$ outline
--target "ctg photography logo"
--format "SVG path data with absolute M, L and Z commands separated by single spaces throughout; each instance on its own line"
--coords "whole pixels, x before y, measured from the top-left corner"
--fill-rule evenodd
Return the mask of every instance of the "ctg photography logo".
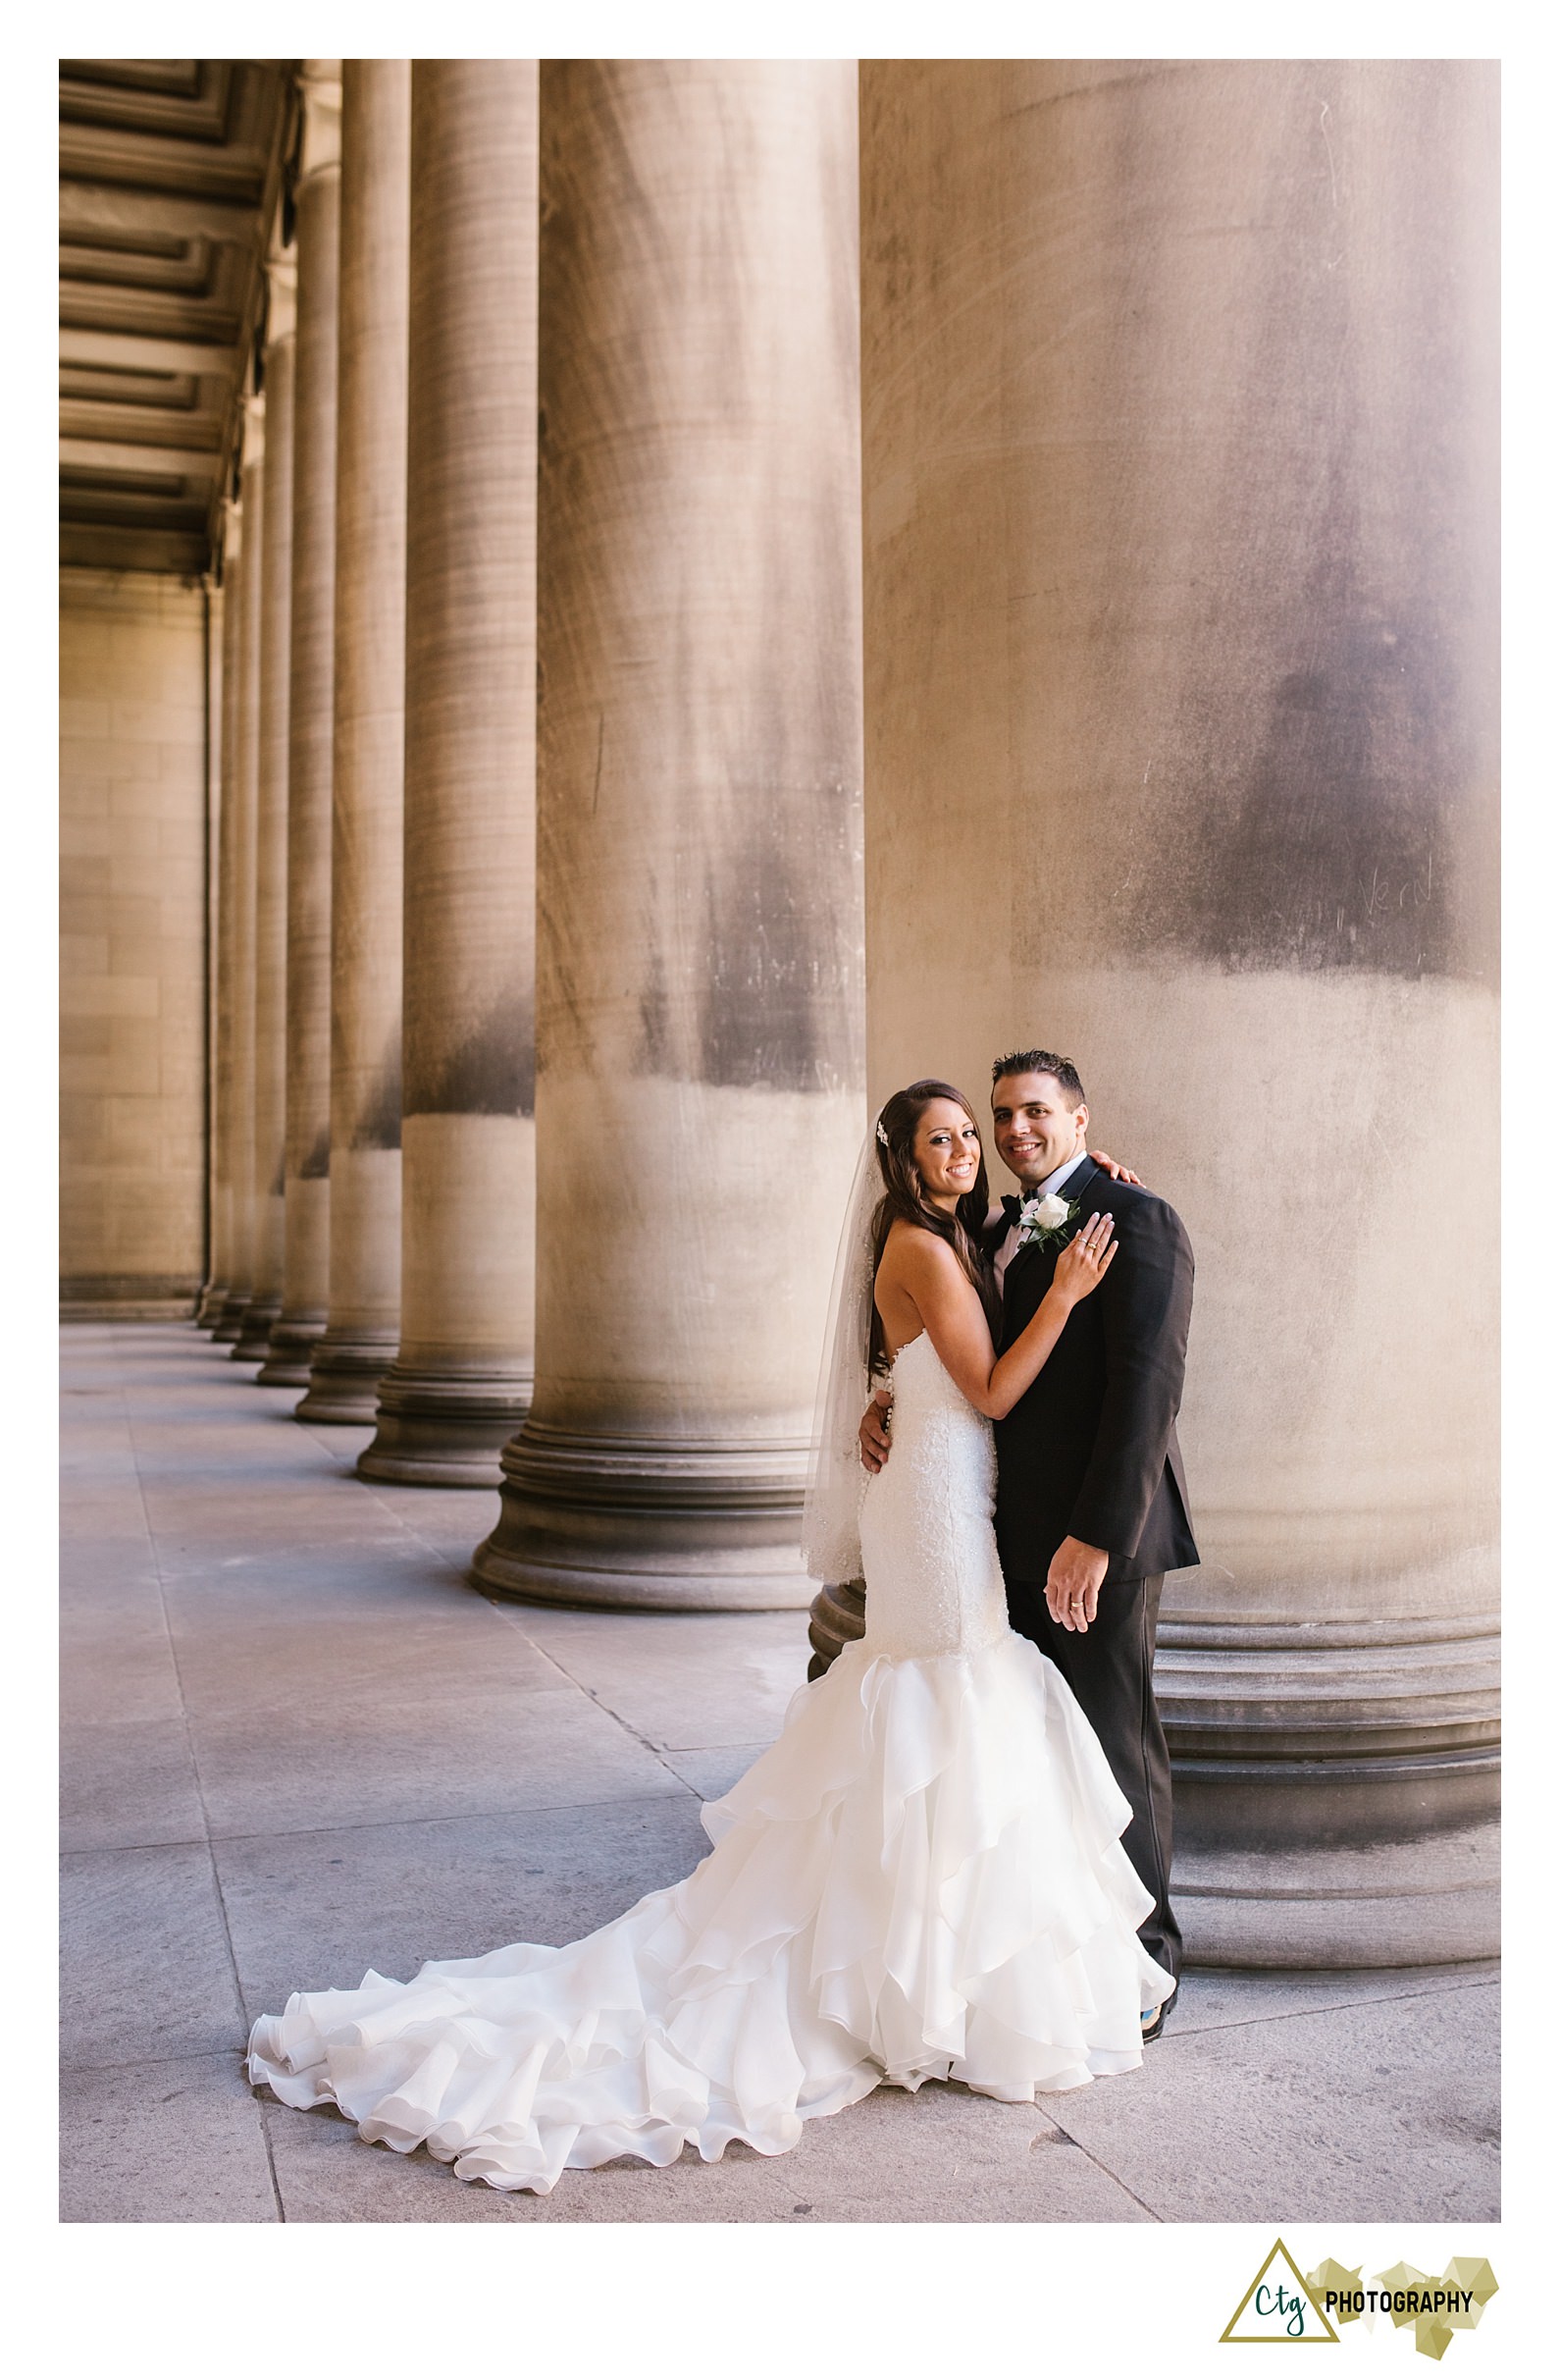
M 1383 2315 L 1390 2329 L 1414 2328 L 1416 2351 L 1439 2360 L 1457 2332 L 1474 2330 L 1498 2285 L 1486 2258 L 1453 2257 L 1440 2277 L 1426 2275 L 1404 2261 L 1367 2279 L 1363 2267 L 1349 2268 L 1329 2257 L 1304 2276 L 1278 2237 L 1221 2336 L 1221 2343 L 1338 2344 L 1342 2327 L 1358 2321 L 1371 2331 Z
M 1337 2343 L 1339 2337 L 1279 2237 L 1253 2279 L 1222 2335 L 1222 2343 Z

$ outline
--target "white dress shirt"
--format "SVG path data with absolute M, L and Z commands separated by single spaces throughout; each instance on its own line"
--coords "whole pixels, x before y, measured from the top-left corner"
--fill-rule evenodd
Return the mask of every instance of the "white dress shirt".
M 1089 1152 L 1085 1148 L 1049 1175 L 1033 1190 L 1026 1190 L 1020 1192 L 1021 1204 L 1032 1198 L 1042 1197 L 1060 1190 L 1084 1162 Z M 1017 1223 L 1011 1224 L 994 1259 L 994 1267 L 1000 1288 L 1005 1295 L 1007 1268 L 1019 1246 Z M 1000 1205 L 992 1210 L 987 1222 L 993 1225 L 1002 1211 Z

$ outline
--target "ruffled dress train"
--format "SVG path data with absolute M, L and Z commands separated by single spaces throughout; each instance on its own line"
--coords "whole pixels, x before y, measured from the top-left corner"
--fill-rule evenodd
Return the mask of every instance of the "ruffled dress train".
M 1134 1930 L 1153 1905 L 1118 1840 L 1130 1813 L 1086 1720 L 1053 1664 L 1008 1626 L 991 1526 L 991 1431 L 916 1341 L 896 1366 L 895 1454 L 862 1507 L 869 1633 L 794 1697 L 778 1739 L 702 1818 L 714 1847 L 688 1878 L 566 1947 L 519 1944 L 476 1958 L 428 1962 L 408 1983 L 368 1973 L 358 1989 L 299 1992 L 252 2029 L 248 2074 L 293 2107 L 335 2103 L 368 2140 L 404 2151 L 424 2144 L 464 2178 L 546 2194 L 562 2172 L 628 2155 L 664 2166 L 691 2144 L 713 2160 L 736 2139 L 768 2155 L 795 2145 L 804 2120 L 837 2111 L 880 2086 L 948 2078 L 998 2099 L 1022 2101 L 1140 2064 L 1140 2012 L 1168 1996 L 1172 1979 L 1143 1952 Z

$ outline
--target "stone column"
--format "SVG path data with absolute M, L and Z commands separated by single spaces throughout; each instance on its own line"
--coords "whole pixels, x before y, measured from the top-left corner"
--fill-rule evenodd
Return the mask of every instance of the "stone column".
M 563 1603 L 681 1609 L 779 1608 L 808 1600 L 796 1543 L 812 1404 L 838 1231 L 863 1127 L 856 109 L 853 63 L 545 63 L 539 785 L 539 1374 L 533 1413 L 506 1452 L 500 1521 L 474 1560 L 486 1587 Z
M 253 1270 L 254 959 L 259 731 L 260 573 L 263 544 L 265 396 L 254 395 L 245 399 L 238 510 L 244 529 L 236 558 L 235 598 L 236 629 L 234 798 L 232 816 L 234 893 L 224 931 L 231 976 L 233 1099 L 229 1135 L 231 1175 L 230 1211 L 231 1279 L 222 1316 L 213 1333 L 214 1341 L 231 1345 L 238 1340 L 250 1298 Z
M 204 842 L 201 874 L 202 916 L 201 920 L 202 1143 L 204 1272 L 193 1317 L 197 1327 L 208 1328 L 218 1318 L 224 1299 L 217 1269 L 222 1257 L 218 1175 L 217 1026 L 217 965 L 221 810 L 225 746 L 223 675 L 226 606 L 220 555 L 224 529 L 218 528 L 211 564 L 202 577 L 203 699 L 202 744 Z
M 293 450 L 295 271 L 287 258 L 271 264 L 269 332 L 264 370 L 267 427 L 262 565 L 258 585 L 260 620 L 259 759 L 256 852 L 251 1296 L 233 1353 L 237 1361 L 264 1362 L 282 1301 L 284 1248 L 286 903 L 286 831 Z
M 931 1070 L 984 1093 L 992 1055 L 1030 1042 L 1069 1053 L 1090 1090 L 1094 1137 L 1131 1160 L 1185 1217 L 1199 1263 L 1182 1432 L 1203 1566 L 1167 1584 L 1157 1675 L 1176 1768 L 1175 1896 L 1194 1959 L 1271 1966 L 1463 1959 L 1493 1950 L 1495 1417 L 1495 69 L 1476 63 L 868 63 L 861 66 L 869 1076 L 874 1096 Z
M 331 1269 L 328 1328 L 314 1350 L 309 1391 L 296 1409 L 302 1420 L 372 1423 L 379 1382 L 395 1358 L 399 1329 L 402 815 L 410 81 L 409 60 L 343 61 L 338 425 L 338 433 L 334 829 L 332 863 Z
M 397 1360 L 381 1385 L 377 1436 L 358 1463 L 365 1476 L 423 1484 L 495 1486 L 498 1449 L 526 1410 L 532 1378 L 534 1185 L 534 810 L 537 143 L 534 61 L 416 61 L 412 70 L 405 728 L 405 849 L 401 1332 Z
M 237 775 L 239 684 L 241 507 L 235 500 L 225 504 L 221 554 L 222 640 L 219 782 L 212 972 L 212 1038 L 214 1055 L 211 1123 L 211 1257 L 208 1286 L 197 1317 L 201 1327 L 214 1331 L 221 1323 L 234 1281 L 234 1186 L 233 1182 L 234 985 L 233 918 L 236 899 L 238 796 Z
M 313 60 L 302 77 L 304 127 L 295 197 L 297 288 L 288 726 L 285 1183 L 283 1303 L 260 1379 L 266 1385 L 307 1385 L 311 1350 L 326 1327 L 331 1245 L 331 895 L 340 102 L 339 60 Z

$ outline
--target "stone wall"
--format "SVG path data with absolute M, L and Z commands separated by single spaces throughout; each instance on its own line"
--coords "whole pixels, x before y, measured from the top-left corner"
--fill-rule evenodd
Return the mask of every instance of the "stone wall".
M 61 1296 L 68 1314 L 191 1311 L 205 1267 L 207 730 L 208 596 L 202 587 L 166 576 L 69 569 L 61 572 Z

